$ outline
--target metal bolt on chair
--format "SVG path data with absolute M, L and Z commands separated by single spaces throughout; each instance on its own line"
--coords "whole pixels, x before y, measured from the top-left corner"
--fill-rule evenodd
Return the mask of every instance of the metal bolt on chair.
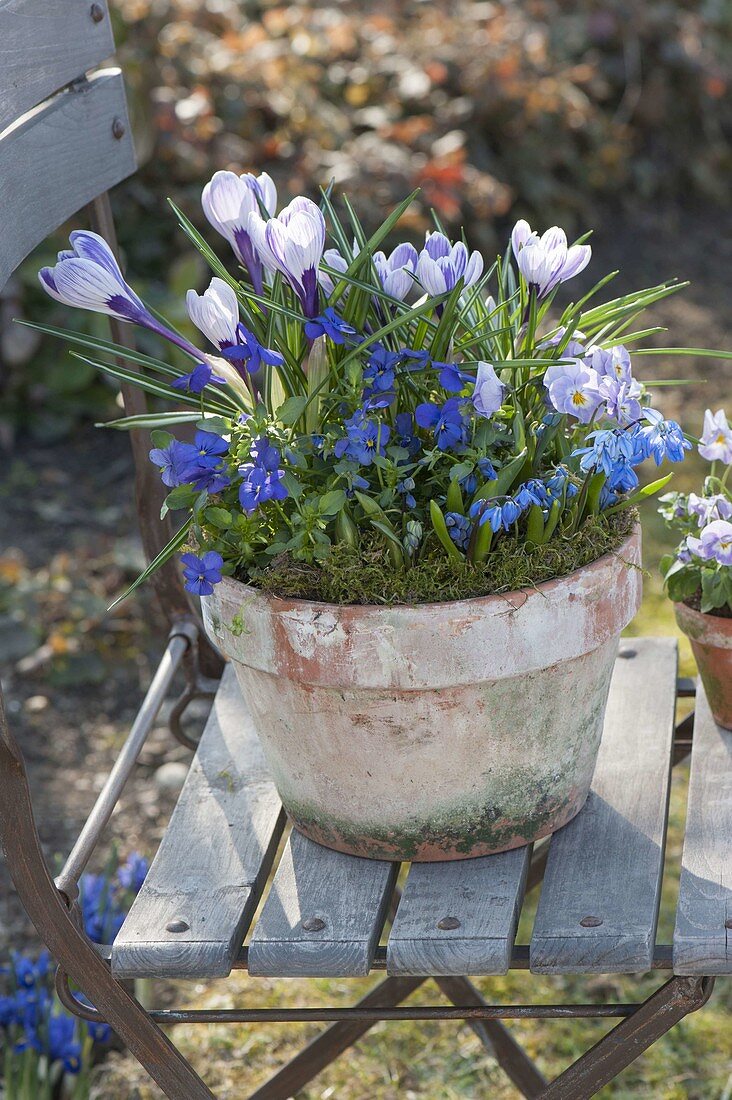
M 292 831 L 275 867 L 287 823 L 232 672 L 221 669 L 171 564 L 155 574 L 155 590 L 171 625 L 167 648 L 118 757 L 58 878 L 53 882 L 41 852 L 23 758 L 0 709 L 0 832 L 7 863 L 23 905 L 58 964 L 57 989 L 62 1002 L 81 1018 L 107 1020 L 170 1100 L 209 1100 L 213 1095 L 162 1029 L 180 1022 L 324 1021 L 330 1024 L 301 1054 L 250 1095 L 252 1100 L 289 1098 L 380 1020 L 466 1020 L 523 1096 L 567 1100 L 591 1097 L 687 1014 L 703 1006 L 713 990 L 714 976 L 732 973 L 732 735 L 715 725 L 701 690 L 694 715 L 675 725 L 677 695 L 693 695 L 694 685 L 677 679 L 676 643 L 669 638 L 623 641 L 612 685 L 601 752 L 589 801 L 577 818 L 547 842 L 494 856 L 450 863 L 412 865 L 399 895 L 396 864 L 358 859 L 324 849 Z M 96 69 L 115 49 L 105 0 L 0 0 L 0 288 L 35 245 L 85 205 L 96 229 L 115 244 L 108 190 L 136 170 L 122 77 L 118 69 Z M 196 751 L 186 781 L 144 886 L 114 943 L 99 947 L 87 940 L 78 918 L 78 884 L 177 672 L 183 666 L 187 685 L 171 714 L 172 733 Z M 129 992 L 128 978 L 219 978 L 247 968 L 255 998 L 258 977 L 359 977 L 379 970 L 385 977 L 355 1007 L 147 1011 Z M 658 989 L 642 1003 L 488 1004 L 466 975 L 504 975 L 510 967 L 545 974 L 659 974 Z M 547 1082 L 502 1021 L 523 1018 L 548 1019 L 601 1018 L 620 1022 L 553 1082 Z M 671 766 L 691 753 L 691 772 L 681 880 L 673 944 L 656 943 Z M 145 553 L 154 558 L 169 537 L 159 519 L 162 487 L 148 460 L 146 432 L 132 432 L 138 508 Z M 198 746 L 188 741 L 179 721 L 189 701 L 201 695 L 213 698 L 212 710 Z M 524 896 L 542 884 L 530 944 L 514 943 Z M 416 988 L 431 979 L 444 1003 L 418 1007 L 403 1003 Z M 122 387 L 127 414 L 146 411 L 142 391 Z M 117 343 L 130 340 L 129 328 L 112 323 Z M 94 1007 L 82 1004 L 69 984 L 77 985 Z

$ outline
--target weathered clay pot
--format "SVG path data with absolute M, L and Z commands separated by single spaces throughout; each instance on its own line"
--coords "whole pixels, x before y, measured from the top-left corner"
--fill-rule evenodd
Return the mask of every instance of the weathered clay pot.
M 284 805 L 298 830 L 328 847 L 372 858 L 429 861 L 479 856 L 519 846 L 555 831 L 574 817 L 586 800 L 598 751 L 607 696 L 620 633 L 637 611 L 641 598 L 640 534 L 635 532 L 618 551 L 562 579 L 501 596 L 415 606 L 341 606 L 273 597 L 227 577 L 203 603 L 205 624 L 213 640 L 232 661 Z
M 693 653 L 711 710 L 716 722 L 726 729 L 732 729 L 732 618 L 702 613 L 682 603 L 674 603 L 677 622 L 681 630 L 689 637 Z

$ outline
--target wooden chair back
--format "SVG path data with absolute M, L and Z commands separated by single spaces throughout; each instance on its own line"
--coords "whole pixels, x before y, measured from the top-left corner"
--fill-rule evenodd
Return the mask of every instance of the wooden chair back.
M 89 207 L 92 226 L 117 250 L 108 190 L 135 172 L 136 163 L 122 74 L 118 68 L 98 68 L 115 52 L 108 0 L 0 0 L 0 269 L 0 290 L 32 249 L 84 207 Z M 148 461 L 149 435 L 137 429 L 130 433 L 136 472 L 136 496 L 143 544 L 149 560 L 155 558 L 172 534 L 159 519 L 163 493 L 157 472 Z M 156 574 L 153 582 L 169 621 L 191 614 L 176 564 L 170 563 Z M 127 415 L 145 413 L 147 403 L 141 390 L 123 385 L 122 392 Z M 115 342 L 131 346 L 131 326 L 111 321 L 112 335 Z

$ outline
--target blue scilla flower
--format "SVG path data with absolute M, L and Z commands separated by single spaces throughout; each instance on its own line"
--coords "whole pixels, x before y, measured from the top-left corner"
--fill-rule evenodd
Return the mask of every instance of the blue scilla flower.
M 590 445 L 572 452 L 574 456 L 580 456 L 580 466 L 583 471 L 602 470 L 609 478 L 619 463 L 632 464 L 636 450 L 633 433 L 620 430 L 599 430 L 589 433 L 586 440 L 591 441 Z
M 306 322 L 305 327 L 305 333 L 308 338 L 313 340 L 324 335 L 330 338 L 333 343 L 340 344 L 351 342 L 356 335 L 356 330 L 336 313 L 335 309 L 328 307 L 318 316 Z
M 335 455 L 339 458 L 346 457 L 362 465 L 370 465 L 373 461 L 374 457 L 383 455 L 390 436 L 390 429 L 388 425 L 366 417 L 363 410 L 359 409 L 345 422 L 345 426 L 347 434 L 345 438 L 337 441 L 334 449 Z
M 467 424 L 463 409 L 463 402 L 454 397 L 447 400 L 443 405 L 439 406 L 433 402 L 425 402 L 418 405 L 415 411 L 415 418 L 420 427 L 432 429 L 438 449 L 442 451 L 455 450 L 460 448 L 465 444 L 467 437 Z
M 666 459 L 675 462 L 684 460 L 684 452 L 691 449 L 691 444 L 684 436 L 683 431 L 678 423 L 672 420 L 665 420 L 657 410 L 646 408 L 644 412 L 645 425 L 641 425 L 637 431 L 637 437 L 644 457 L 652 457 L 658 467 Z
M 408 477 L 397 483 L 396 491 L 402 495 L 406 506 L 411 509 L 416 508 L 416 500 L 413 494 L 415 486 L 415 482 L 412 477 Z
M 445 515 L 445 523 L 450 537 L 457 547 L 461 549 L 466 549 L 469 541 L 472 529 L 472 525 L 469 519 L 459 513 L 453 512 L 447 512 Z
M 550 501 L 549 496 L 543 483 L 537 479 L 531 479 L 519 487 L 519 488 L 513 495 L 512 500 L 522 513 L 532 506 L 537 505 L 545 508 Z
M 570 479 L 568 470 L 562 466 L 556 468 L 553 474 L 544 481 L 544 485 L 549 497 L 549 502 L 551 503 L 556 500 L 560 500 L 566 491 L 566 498 L 570 499 L 578 493 L 579 489 Z
M 190 592 L 196 595 L 203 596 L 210 595 L 214 589 L 214 585 L 220 582 L 222 578 L 223 557 L 217 551 L 209 551 L 199 557 L 191 553 L 183 554 L 180 560 L 184 567 L 185 588 Z
M 504 498 L 503 501 L 495 499 L 477 501 L 469 510 L 470 517 L 476 519 L 480 527 L 488 523 L 494 533 L 502 529 L 508 531 L 521 513 L 519 506 L 509 498 Z
M 617 493 L 624 493 L 632 491 L 638 486 L 639 482 L 638 476 L 630 464 L 625 459 L 618 459 L 618 460 L 607 475 L 606 486 L 609 491 L 613 491 Z

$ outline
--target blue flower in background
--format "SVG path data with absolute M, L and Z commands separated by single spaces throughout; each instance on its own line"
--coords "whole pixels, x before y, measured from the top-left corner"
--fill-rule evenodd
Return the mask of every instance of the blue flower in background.
M 341 345 L 353 341 L 357 335 L 355 329 L 336 313 L 335 308 L 327 307 L 322 314 L 306 322 L 305 327 L 305 333 L 308 338 L 313 340 L 324 335 L 330 338 L 333 343 Z
M 65 1014 L 50 1015 L 48 1026 L 49 1058 L 51 1062 L 61 1062 L 65 1071 L 71 1074 L 78 1074 L 81 1067 L 81 1045 L 76 1039 L 76 1020 L 72 1017 Z
M 11 952 L 14 976 L 18 987 L 29 989 L 35 988 L 38 983 L 44 981 L 49 971 L 50 956 L 48 951 L 43 951 L 35 961 L 28 957 L 22 955 L 18 952 Z
M 210 595 L 214 589 L 214 585 L 220 582 L 222 578 L 223 557 L 217 551 L 209 551 L 199 557 L 192 553 L 183 554 L 180 560 L 184 567 L 183 571 L 186 590 L 196 595 L 203 596 Z
M 448 532 L 452 540 L 459 549 L 466 550 L 469 541 L 472 528 L 472 524 L 468 518 L 456 512 L 447 512 L 445 515 L 445 521 Z
M 414 457 L 418 453 L 421 448 L 421 443 L 418 437 L 414 433 L 414 420 L 411 413 L 407 412 L 397 414 L 395 418 L 395 434 L 394 441 L 396 445 L 408 451 L 410 457 Z
M 463 409 L 463 402 L 454 397 L 447 400 L 441 407 L 432 402 L 425 402 L 418 405 L 415 411 L 416 422 L 422 427 L 432 429 L 438 449 L 443 451 L 460 449 L 465 443 L 467 438 L 467 425 Z
M 137 893 L 141 889 L 149 869 L 149 861 L 138 852 L 132 852 L 118 870 L 117 877 L 119 883 L 122 888 Z

